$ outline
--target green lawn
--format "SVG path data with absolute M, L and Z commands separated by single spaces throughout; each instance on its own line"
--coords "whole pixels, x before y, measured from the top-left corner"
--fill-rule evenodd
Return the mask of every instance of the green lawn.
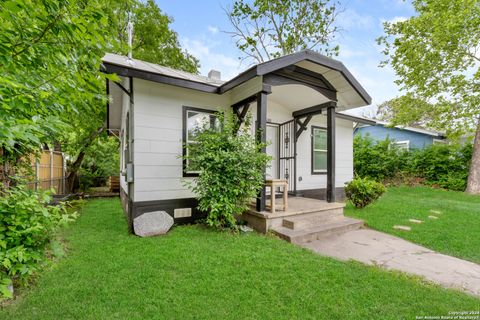
M 99 199 L 88 202 L 78 221 L 64 233 L 70 247 L 68 255 L 52 269 L 43 273 L 36 284 L 18 301 L 0 312 L 0 319 L 248 319 L 414 319 L 416 315 L 446 315 L 451 311 L 480 309 L 480 300 L 456 291 L 443 289 L 399 273 L 389 272 L 352 262 L 346 263 L 323 257 L 275 238 L 255 234 L 239 235 L 210 231 L 198 226 L 175 227 L 167 236 L 143 239 L 128 234 L 119 201 Z
M 480 196 L 473 196 L 463 193 L 423 187 L 393 187 L 388 189 L 385 195 L 377 202 L 363 209 L 355 209 L 349 204 L 345 212 L 346 215 L 363 219 L 369 227 L 382 231 L 393 234 L 440 252 L 480 263 Z M 403 225 L 412 227 L 412 231 L 401 231 L 392 229 L 394 225 Z M 410 219 L 422 220 L 423 224 L 415 224 L 408 221 Z M 442 214 L 432 214 L 429 210 L 437 210 Z M 439 216 L 435 220 L 427 217 L 430 215 Z

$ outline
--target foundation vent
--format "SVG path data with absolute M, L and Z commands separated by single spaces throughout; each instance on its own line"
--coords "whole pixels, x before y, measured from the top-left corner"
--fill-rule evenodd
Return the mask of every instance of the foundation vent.
M 192 208 L 176 208 L 178 209 L 174 209 L 174 218 L 180 218 L 191 217 L 192 215 Z

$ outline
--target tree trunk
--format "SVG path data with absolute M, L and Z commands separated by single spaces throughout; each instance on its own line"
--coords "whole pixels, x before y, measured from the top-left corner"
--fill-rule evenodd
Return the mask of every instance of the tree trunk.
M 472 157 L 467 184 L 466 193 L 480 195 L 480 119 L 479 119 L 474 140 L 473 145 L 473 152 Z
M 80 169 L 82 163 L 86 153 L 87 148 L 93 143 L 98 136 L 102 133 L 106 126 L 102 125 L 102 127 L 92 133 L 81 148 L 79 153 L 75 161 L 69 169 L 69 173 L 66 179 L 65 188 L 65 193 L 70 193 L 74 192 L 75 182 L 77 178 L 79 169 Z

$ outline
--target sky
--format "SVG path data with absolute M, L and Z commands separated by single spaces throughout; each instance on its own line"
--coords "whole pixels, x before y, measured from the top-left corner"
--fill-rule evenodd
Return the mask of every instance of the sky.
M 342 30 L 336 40 L 340 47 L 340 55 L 334 59 L 342 61 L 345 65 L 372 97 L 372 103 L 370 107 L 357 109 L 354 113 L 358 115 L 373 116 L 375 106 L 400 94 L 394 82 L 396 73 L 389 67 L 380 68 L 379 64 L 386 57 L 381 53 L 382 49 L 376 42 L 376 38 L 383 35 L 383 29 L 382 22 L 387 21 L 399 21 L 414 15 L 414 11 L 409 1 L 397 0 L 341 0 L 342 13 L 338 16 L 337 21 Z M 220 70 L 223 80 L 228 80 L 249 67 L 248 62 L 241 63 L 239 59 L 242 55 L 235 45 L 234 41 L 226 31 L 232 30 L 223 8 L 232 6 L 233 0 L 155 0 L 162 11 L 173 18 L 172 29 L 178 33 L 181 46 L 200 60 L 200 73 L 206 76 L 211 69 Z

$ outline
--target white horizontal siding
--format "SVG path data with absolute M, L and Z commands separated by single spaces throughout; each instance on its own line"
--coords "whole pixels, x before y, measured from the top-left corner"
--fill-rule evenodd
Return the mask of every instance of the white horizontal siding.
M 183 106 L 207 109 L 216 111 L 230 106 L 230 99 L 229 95 L 222 96 L 211 94 L 135 79 L 135 153 L 134 157 L 135 169 L 135 201 L 145 201 L 187 198 L 195 196 L 184 186 L 182 174 L 183 167 L 181 158 L 183 147 Z
M 321 188 L 326 188 L 327 178 L 326 174 L 311 174 L 311 151 L 311 125 L 315 126 L 326 127 L 326 116 L 322 115 L 318 115 L 313 117 L 309 125 L 307 130 L 302 133 L 297 144 L 297 190 L 305 190 Z M 345 183 L 351 180 L 353 176 L 353 129 L 352 122 L 343 120 L 336 118 L 336 143 L 335 162 L 336 172 L 335 187 L 343 187 Z M 298 181 L 301 176 L 302 181 Z

